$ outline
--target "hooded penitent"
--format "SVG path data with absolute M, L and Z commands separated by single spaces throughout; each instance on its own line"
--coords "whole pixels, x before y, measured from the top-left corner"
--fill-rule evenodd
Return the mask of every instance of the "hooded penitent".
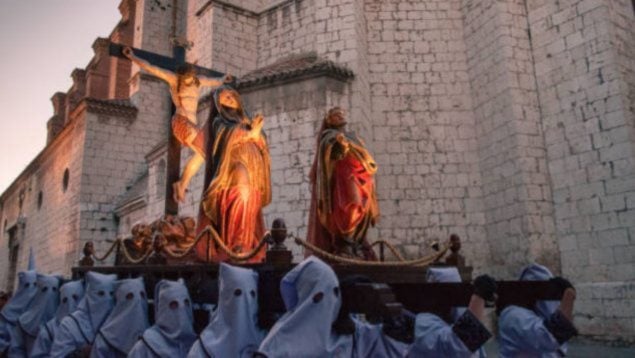
M 427 270 L 426 277 L 426 282 L 433 283 L 461 283 L 461 278 L 458 269 L 455 267 L 432 267 Z M 451 311 L 451 322 L 453 323 L 465 312 L 466 308 L 464 307 L 453 307 Z
M 351 355 L 351 340 L 349 336 L 337 336 L 332 331 L 332 326 L 338 315 L 341 305 L 341 298 L 339 292 L 339 282 L 333 270 L 326 264 L 315 257 L 309 257 L 285 275 L 280 284 L 280 291 L 287 311 L 275 324 L 260 346 L 258 351 L 269 357 L 334 357 Z
M 92 348 L 91 357 L 95 358 L 102 357 L 106 358 L 121 357 L 126 357 L 129 352 L 145 330 L 149 327 L 148 318 L 148 308 L 144 283 L 142 278 L 124 279 L 115 283 L 115 306 L 110 314 L 100 329 L 98 333 Z
M 76 350 L 92 344 L 95 338 L 96 333 L 99 329 L 112 309 L 114 302 L 113 298 L 116 275 L 106 275 L 93 272 L 87 272 L 85 278 L 86 286 L 85 295 L 79 304 L 76 310 L 63 319 L 55 336 L 53 345 L 51 351 L 51 357 L 64 357 Z
M 60 279 L 58 276 L 38 274 L 36 281 L 37 292 L 29 308 L 18 318 L 18 329 L 16 329 L 16 335 L 11 343 L 9 356 L 30 356 L 33 344 L 36 339 L 42 325 L 55 316 L 59 303 L 59 290 Z
M 207 162 L 204 184 L 204 191 L 198 223 L 200 231 L 208 225 L 212 225 L 226 245 L 232 250 L 238 252 L 248 252 L 255 248 L 265 232 L 265 226 L 261 209 L 271 203 L 270 160 L 265 134 L 261 131 L 257 131 L 255 122 L 244 109 L 238 92 L 226 86 L 221 86 L 214 92 L 214 101 L 208 124 L 208 142 L 205 155 Z M 208 256 L 215 261 L 223 261 L 227 258 L 222 250 L 216 250 L 215 245 L 208 245 L 206 240 L 201 240 L 196 249 L 198 257 L 203 260 L 207 260 Z M 237 109 L 227 108 L 220 103 L 220 93 L 232 93 L 238 105 Z M 258 263 L 264 256 L 264 250 L 249 261 Z
M 313 357 L 403 357 L 405 350 L 404 345 L 387 338 L 382 334 L 382 326 L 364 323 L 354 319 L 355 333 L 348 335 L 339 335 L 331 328 L 337 318 L 342 304 L 338 279 L 331 267 L 316 257 L 312 256 L 306 259 L 287 274 L 281 281 L 280 290 L 287 312 L 277 321 L 259 347 L 258 352 L 270 358 Z
M 466 308 L 460 307 L 453 307 L 451 313 L 450 324 L 437 315 L 429 313 L 421 313 L 416 316 L 415 327 L 415 339 L 409 350 L 408 357 L 421 357 L 425 356 L 436 357 L 479 357 L 483 352 L 480 350 L 473 352 L 469 349 L 460 337 L 453 329 L 452 324 L 456 324 L 460 320 L 469 320 L 470 325 L 476 333 L 480 330 L 486 330 L 477 319 L 473 317 L 470 313 L 466 314 Z M 456 267 L 432 267 L 427 270 L 426 281 L 430 283 L 456 283 L 461 282 L 461 277 Z
M 259 328 L 257 324 L 258 304 L 258 274 L 253 270 L 231 266 L 226 264 L 221 264 L 219 274 L 219 286 L 220 284 L 218 307 L 211 317 L 210 322 L 190 351 L 188 357 L 226 357 L 251 358 L 253 354 L 264 337 L 264 333 Z
M 54 317 L 44 324 L 41 328 L 32 349 L 31 354 L 31 358 L 42 357 L 48 357 L 51 349 L 54 337 L 63 318 L 75 311 L 84 294 L 84 289 L 83 282 L 81 280 L 64 283 L 59 290 L 60 301 L 56 311 Z
M 38 276 L 34 270 L 18 272 L 18 283 L 16 291 L 0 312 L 0 353 L 6 350 L 10 346 L 12 331 L 14 330 L 19 318 L 30 306 L 37 292 L 36 280 Z
M 499 357 L 515 357 L 519 356 L 533 358 L 560 357 L 562 353 L 566 353 L 567 345 L 559 343 L 544 323 L 555 313 L 559 306 L 559 301 L 538 301 L 533 310 L 517 306 L 508 306 L 501 313 L 499 317 Z M 553 274 L 544 265 L 532 264 L 522 270 L 519 280 L 524 281 L 546 281 L 553 278 Z
M 186 356 L 195 340 L 196 336 L 193 327 L 193 314 L 189 294 L 182 280 L 175 281 L 163 280 L 156 285 L 154 297 L 155 319 L 155 324 L 146 330 L 130 352 L 128 357 L 182 357 Z
M 550 270 L 544 266 L 536 264 L 532 264 L 524 268 L 519 278 L 520 281 L 546 281 L 554 277 Z M 538 301 L 534 307 L 534 311 L 544 319 L 548 319 L 557 309 L 560 303 L 559 301 L 548 301 Z

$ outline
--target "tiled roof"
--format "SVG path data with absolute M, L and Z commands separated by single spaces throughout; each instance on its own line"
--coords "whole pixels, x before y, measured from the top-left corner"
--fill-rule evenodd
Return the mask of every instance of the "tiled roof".
M 256 86 L 273 84 L 301 78 L 323 75 L 329 76 L 344 81 L 354 78 L 353 72 L 344 66 L 335 63 L 331 61 L 319 57 L 314 53 L 304 53 L 284 58 L 274 63 L 251 72 L 239 78 L 237 82 L 237 89 L 243 89 Z

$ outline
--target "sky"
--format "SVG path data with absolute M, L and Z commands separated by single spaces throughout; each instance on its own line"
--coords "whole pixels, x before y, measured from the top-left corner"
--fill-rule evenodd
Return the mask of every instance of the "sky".
M 75 68 L 84 68 L 93 56 L 92 44 L 97 37 L 107 37 L 120 19 L 118 7 L 121 0 L 0 0 L 0 190 L 1 194 L 46 145 L 46 123 L 53 114 L 53 108 L 50 99 L 56 91 L 66 92 L 72 84 L 71 73 Z

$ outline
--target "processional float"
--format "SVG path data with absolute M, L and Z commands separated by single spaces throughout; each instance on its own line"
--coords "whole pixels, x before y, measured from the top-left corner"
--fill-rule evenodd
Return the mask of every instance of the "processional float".
M 405 309 L 415 313 L 430 312 L 448 320 L 453 306 L 467 306 L 474 289 L 471 282 L 472 268 L 465 265 L 459 237 L 454 235 L 446 242 L 432 245 L 430 254 L 414 259 L 406 259 L 388 241 L 367 242 L 366 232 L 380 218 L 373 179 L 378 167 L 361 139 L 347 131 L 344 110 L 336 107 L 327 112 L 317 139 L 315 156 L 310 176 L 312 191 L 307 240 L 289 234 L 283 219 L 276 219 L 268 230 L 264 226 L 262 208 L 271 202 L 268 146 L 262 128 L 264 120 L 262 115 L 251 115 L 243 106 L 240 95 L 231 85 L 241 84 L 236 79 L 213 70 L 186 64 L 184 60 L 185 45 L 176 43 L 173 58 L 111 44 L 109 54 L 130 59 L 141 67 L 169 84 L 173 103 L 172 134 L 169 141 L 165 215 L 154 222 L 134 225 L 130 237 L 117 239 L 102 256 L 96 254 L 92 243 L 86 243 L 80 265 L 73 269 L 73 277 L 78 278 L 88 271 L 117 274 L 121 277 L 143 276 L 149 294 L 158 280 L 184 278 L 195 303 L 214 303 L 219 261 L 250 267 L 259 273 L 259 319 L 262 327 L 269 328 L 285 310 L 279 290 L 280 279 L 293 267 L 291 251 L 283 243 L 290 237 L 308 253 L 315 255 L 330 263 L 340 280 L 352 275 L 363 276 L 365 280 L 341 287 L 345 313 L 363 313 L 369 321 L 386 323 L 389 328 Z M 531 308 L 538 300 L 559 300 L 560 290 L 552 282 L 498 281 L 496 307 L 498 311 L 512 304 Z M 178 206 L 192 175 L 205 163 L 204 190 L 198 219 L 178 216 Z M 457 266 L 464 283 L 428 283 L 425 279 L 428 266 Z M 196 107 L 199 101 L 198 90 L 201 85 L 215 86 L 209 120 L 201 125 L 196 125 Z M 189 147 L 193 153 L 180 178 L 180 160 L 181 146 Z M 404 342 L 412 339 L 412 329 L 395 329 L 391 334 Z M 198 329 L 206 326 L 207 311 L 195 312 Z M 114 266 L 94 266 L 94 261 L 103 262 L 114 254 Z

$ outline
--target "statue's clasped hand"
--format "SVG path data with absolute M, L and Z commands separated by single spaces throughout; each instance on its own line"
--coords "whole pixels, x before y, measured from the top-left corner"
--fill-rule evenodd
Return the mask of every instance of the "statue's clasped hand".
M 253 118 L 251 123 L 250 138 L 254 139 L 258 139 L 260 137 L 263 125 L 264 125 L 264 118 L 262 114 L 258 113 Z
M 350 144 L 349 142 L 343 133 L 339 133 L 336 137 L 336 141 L 341 145 L 344 152 L 346 152 L 348 149 Z

